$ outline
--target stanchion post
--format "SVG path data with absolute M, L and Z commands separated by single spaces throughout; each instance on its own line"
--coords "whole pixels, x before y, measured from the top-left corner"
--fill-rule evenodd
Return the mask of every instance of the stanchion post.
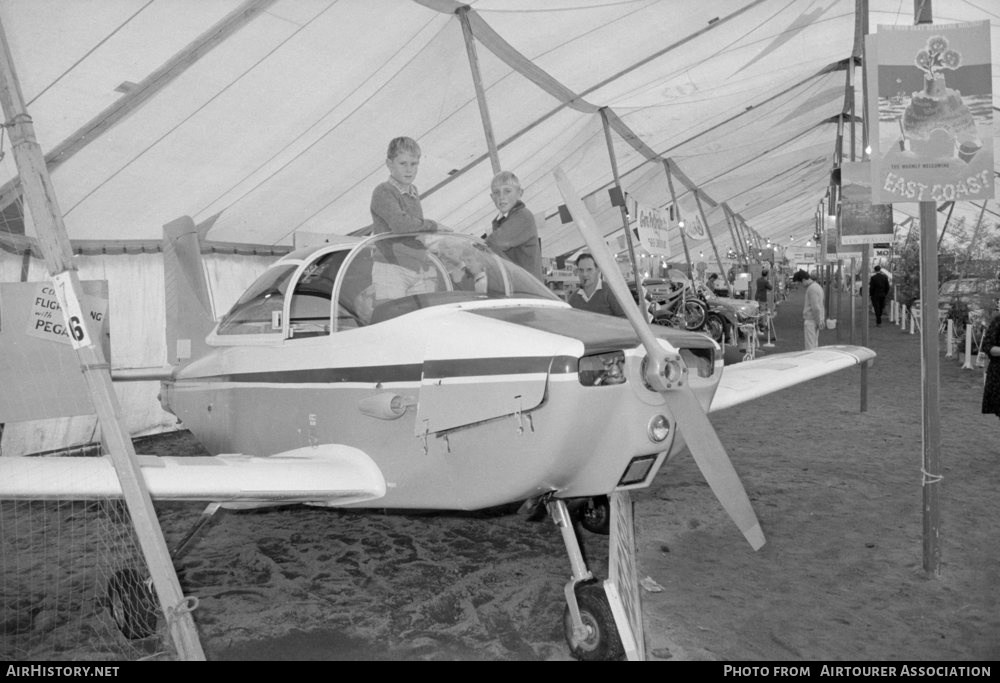
M 972 351 L 972 324 L 966 324 L 965 351 L 965 359 L 961 369 L 974 369 L 972 363 L 971 357 Z

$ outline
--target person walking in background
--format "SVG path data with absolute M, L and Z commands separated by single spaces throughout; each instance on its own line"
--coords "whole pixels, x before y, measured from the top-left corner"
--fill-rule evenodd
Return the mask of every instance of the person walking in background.
M 761 276 L 757 278 L 755 285 L 755 299 L 759 305 L 760 311 L 768 310 L 768 292 L 773 289 L 768 276 L 770 272 L 766 269 L 761 271 Z
M 882 318 L 884 312 L 885 302 L 889 292 L 889 280 L 887 276 L 881 272 L 881 265 L 875 265 L 873 274 L 870 279 L 869 286 L 869 292 L 870 298 L 876 319 L 876 326 L 881 326 Z
M 982 409 L 982 414 L 993 414 L 1000 417 L 1000 311 L 993 316 L 981 343 L 981 347 L 987 355 L 989 360 L 985 373 L 985 382 L 983 394 Z
M 825 323 L 824 293 L 821 285 L 813 279 L 808 272 L 799 269 L 793 277 L 793 282 L 802 282 L 806 285 L 805 300 L 803 310 L 804 332 L 804 346 L 806 350 L 819 347 L 819 331 Z
M 602 287 L 603 282 L 600 271 L 593 256 L 588 253 L 583 253 L 576 260 L 576 270 L 580 283 L 580 288 L 569 297 L 568 303 L 575 308 L 621 317 L 625 317 L 625 313 L 612 292 Z

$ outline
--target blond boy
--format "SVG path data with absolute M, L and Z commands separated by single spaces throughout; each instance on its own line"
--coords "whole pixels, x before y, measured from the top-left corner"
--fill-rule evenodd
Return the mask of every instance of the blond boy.
M 521 200 L 523 192 L 516 174 L 508 171 L 502 171 L 495 175 L 491 183 L 491 196 L 499 212 L 492 222 L 492 231 L 485 239 L 490 248 L 526 270 L 544 283 L 542 271 L 540 243 L 534 217 Z

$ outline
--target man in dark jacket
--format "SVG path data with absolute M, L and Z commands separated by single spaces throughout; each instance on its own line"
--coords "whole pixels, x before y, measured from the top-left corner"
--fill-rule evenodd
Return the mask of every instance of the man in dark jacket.
M 874 272 L 870 279 L 869 286 L 869 292 L 870 298 L 876 319 L 876 327 L 881 325 L 885 302 L 889 292 L 889 280 L 887 276 L 881 272 L 881 266 L 877 264 L 874 268 Z

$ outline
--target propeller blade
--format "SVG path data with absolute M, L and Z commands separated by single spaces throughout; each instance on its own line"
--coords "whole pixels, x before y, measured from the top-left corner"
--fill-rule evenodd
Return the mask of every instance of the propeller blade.
M 693 393 L 685 387 L 666 398 L 671 410 L 697 466 L 724 509 L 736 524 L 755 551 L 765 544 L 765 538 L 746 492 L 708 416 Z
M 647 379 L 663 396 L 700 470 L 719 501 L 755 550 L 764 544 L 764 536 L 744 488 L 704 409 L 684 381 L 686 370 L 677 349 L 664 340 L 656 337 L 634 303 L 625 281 L 592 216 L 580 199 L 564 171 L 556 167 L 554 174 L 558 187 L 569 210 L 602 273 L 603 280 L 617 299 L 647 352 Z

